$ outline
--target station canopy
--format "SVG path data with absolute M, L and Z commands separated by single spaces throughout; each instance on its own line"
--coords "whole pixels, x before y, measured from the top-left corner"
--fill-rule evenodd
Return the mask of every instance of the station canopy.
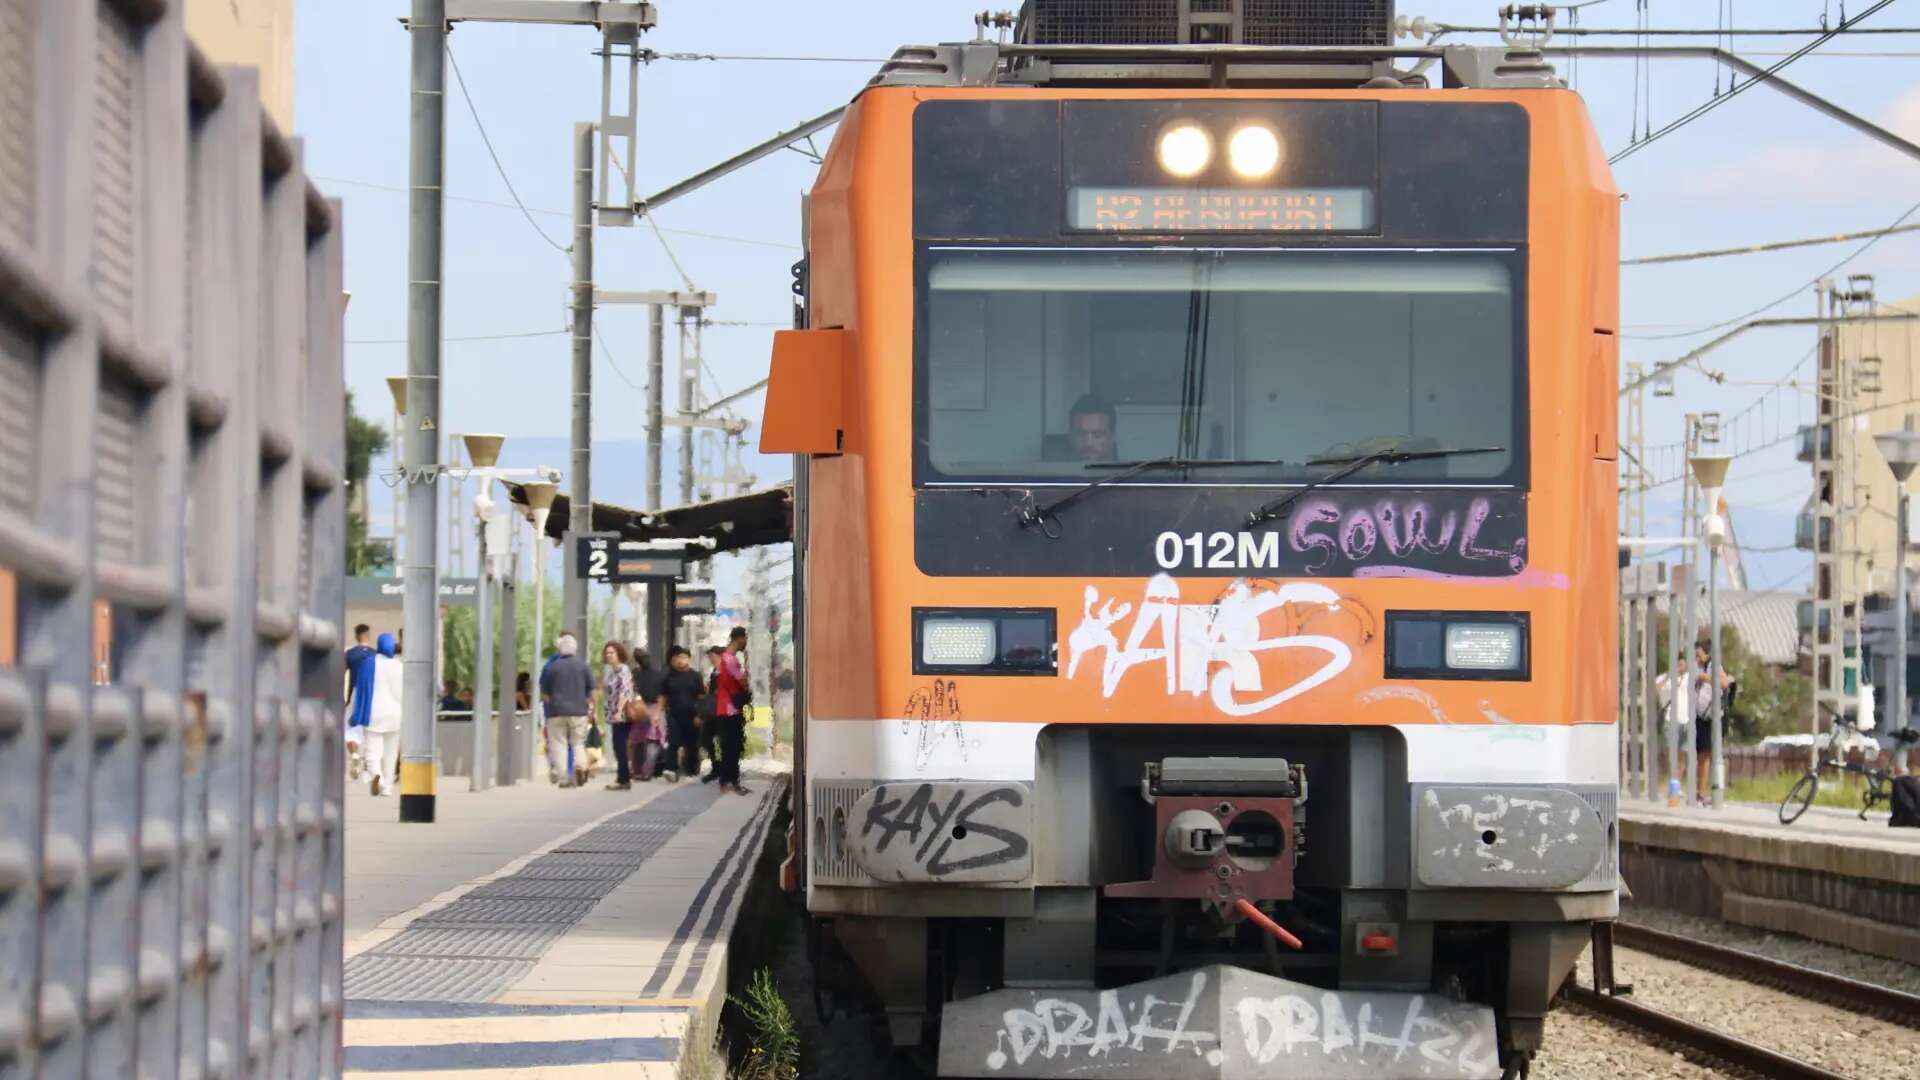
M 793 485 L 784 484 L 759 491 L 711 501 L 649 511 L 596 502 L 593 506 L 592 531 L 619 534 L 623 539 L 645 541 L 712 539 L 712 555 L 791 541 Z M 556 495 L 547 524 L 548 537 L 562 540 L 569 528 L 570 509 L 568 496 Z M 525 496 L 520 484 L 507 482 L 511 500 L 525 512 Z

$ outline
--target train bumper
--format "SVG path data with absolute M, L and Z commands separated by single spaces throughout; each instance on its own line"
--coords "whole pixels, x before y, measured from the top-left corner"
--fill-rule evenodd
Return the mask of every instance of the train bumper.
M 1226 965 L 1213 966 L 1112 989 L 1003 989 L 948 1004 L 942 1013 L 938 1074 L 945 1077 L 1223 1078 L 1287 1076 L 1366 1079 L 1499 1077 L 1495 1012 L 1489 1007 L 1426 993 L 1331 991 Z

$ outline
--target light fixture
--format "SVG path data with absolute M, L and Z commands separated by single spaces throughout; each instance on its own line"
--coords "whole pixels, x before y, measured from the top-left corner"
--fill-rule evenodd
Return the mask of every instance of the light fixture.
M 1727 528 L 1724 516 L 1720 513 L 1721 493 L 1732 459 L 1727 455 L 1698 455 L 1688 460 L 1696 482 L 1702 491 L 1707 510 L 1704 525 L 1705 538 L 1710 545 L 1719 545 L 1726 540 Z
M 1180 123 L 1166 129 L 1160 135 L 1157 148 L 1160 164 L 1170 174 L 1179 178 L 1192 178 L 1204 171 L 1210 162 L 1213 150 L 1211 138 L 1205 130 L 1193 123 Z
M 1909 430 L 1884 432 L 1874 437 L 1876 444 L 1894 475 L 1897 484 L 1904 485 L 1920 463 L 1920 434 Z
M 406 376 L 389 376 L 386 380 L 394 405 L 395 413 L 404 416 L 406 412 L 408 389 L 408 380 Z
M 485 469 L 496 465 L 505 436 L 496 434 L 463 434 L 462 438 L 469 460 L 474 467 Z
M 914 634 L 916 641 L 915 670 L 916 674 L 1049 675 L 1056 673 L 1057 630 L 1055 612 L 1050 609 L 918 608 L 913 610 Z
M 1276 169 L 1282 157 L 1282 146 L 1277 133 L 1264 124 L 1250 123 L 1241 126 L 1233 132 L 1228 141 L 1228 160 L 1233 171 L 1244 179 L 1257 179 L 1271 175 Z
M 1388 678 L 1425 679 L 1525 680 L 1530 678 L 1528 614 L 1523 612 L 1449 611 L 1387 612 L 1385 673 Z

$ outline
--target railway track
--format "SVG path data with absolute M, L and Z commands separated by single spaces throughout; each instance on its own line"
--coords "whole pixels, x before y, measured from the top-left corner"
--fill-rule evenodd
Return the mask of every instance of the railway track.
M 1616 946 L 1634 949 L 1870 1016 L 1909 1028 L 1920 1029 L 1920 996 L 1817 970 L 1804 968 L 1737 949 L 1625 923 L 1613 925 L 1613 941 Z
M 1659 1042 L 1706 1057 L 1744 1073 L 1773 1080 L 1846 1080 L 1843 1075 L 1711 1028 L 1644 1006 L 1627 997 L 1614 996 L 1569 982 L 1563 992 L 1567 1004 L 1637 1031 Z

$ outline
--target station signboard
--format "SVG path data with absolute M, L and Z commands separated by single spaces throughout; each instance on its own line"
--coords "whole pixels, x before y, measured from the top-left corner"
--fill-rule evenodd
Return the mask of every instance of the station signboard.
M 677 581 L 685 574 L 687 560 L 680 554 L 651 549 L 639 541 L 623 540 L 615 534 L 593 534 L 577 538 L 576 572 L 580 578 L 613 584 L 658 581 Z

